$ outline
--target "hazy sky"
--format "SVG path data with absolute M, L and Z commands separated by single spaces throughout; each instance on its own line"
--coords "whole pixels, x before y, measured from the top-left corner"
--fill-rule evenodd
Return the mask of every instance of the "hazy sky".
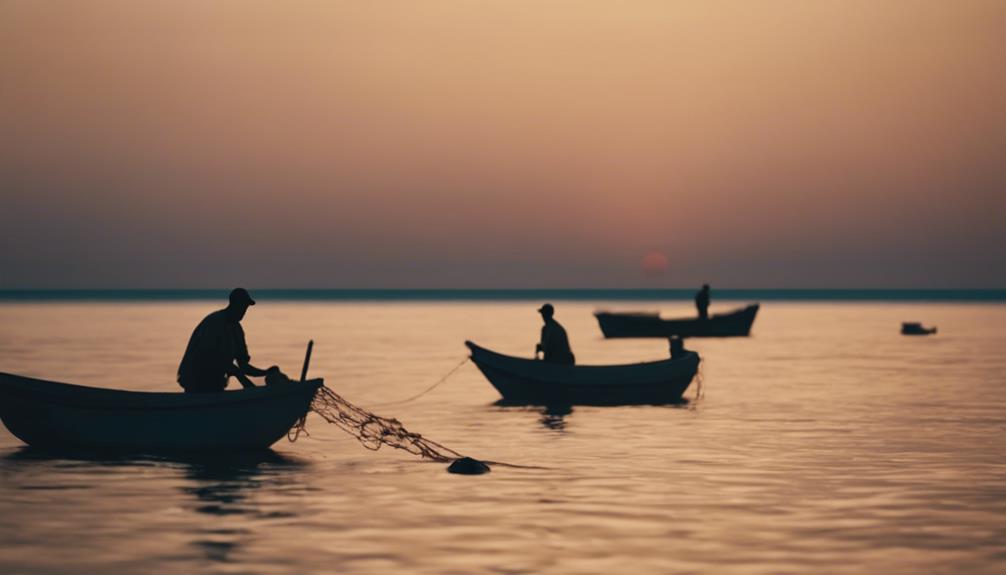
M 720 287 L 1005 287 L 1006 270 L 1006 3 L 1001 0 L 675 1 L 511 0 L 392 2 L 6 1 L 0 7 L 0 287 L 638 287 L 691 286 L 706 280 Z M 641 262 L 654 251 L 667 256 L 667 272 L 645 275 Z

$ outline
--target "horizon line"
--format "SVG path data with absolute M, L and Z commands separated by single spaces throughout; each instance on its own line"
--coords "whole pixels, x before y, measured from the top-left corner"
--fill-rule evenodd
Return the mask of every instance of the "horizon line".
M 512 301 L 550 299 L 558 301 L 576 301 L 606 299 L 617 300 L 685 300 L 693 298 L 696 287 L 683 288 L 250 288 L 257 298 L 273 301 L 468 301 Z M 985 302 L 1006 301 L 1006 288 L 714 288 L 715 297 L 720 300 L 747 299 L 813 301 L 940 301 Z M 0 302 L 55 301 L 188 301 L 225 299 L 231 288 L 2 288 L 0 292 Z

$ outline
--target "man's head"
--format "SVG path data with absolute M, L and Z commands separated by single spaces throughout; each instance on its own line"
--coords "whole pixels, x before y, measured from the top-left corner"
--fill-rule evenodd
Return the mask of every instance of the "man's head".
M 703 290 L 705 291 L 709 291 L 710 288 L 709 284 L 705 283 L 707 284 L 703 284 L 702 289 Z
M 554 307 L 549 303 L 545 303 L 542 307 L 537 310 L 542 315 L 543 319 L 547 320 L 552 318 L 554 314 Z
M 248 307 L 256 303 L 251 297 L 247 290 L 239 287 L 231 291 L 229 297 L 229 303 L 228 308 L 238 322 L 243 319 Z

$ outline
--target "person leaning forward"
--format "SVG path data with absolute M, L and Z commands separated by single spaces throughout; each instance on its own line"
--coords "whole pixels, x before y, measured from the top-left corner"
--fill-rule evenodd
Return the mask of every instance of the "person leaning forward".
M 271 376 L 266 380 L 286 379 L 275 365 L 265 370 L 252 366 L 244 334 L 240 323 L 247 311 L 255 302 L 245 288 L 236 288 L 230 293 L 228 307 L 209 314 L 197 325 L 190 338 L 177 372 L 177 382 L 188 392 L 212 392 L 223 391 L 227 386 L 229 377 L 233 376 L 246 388 L 255 387 L 248 377 Z

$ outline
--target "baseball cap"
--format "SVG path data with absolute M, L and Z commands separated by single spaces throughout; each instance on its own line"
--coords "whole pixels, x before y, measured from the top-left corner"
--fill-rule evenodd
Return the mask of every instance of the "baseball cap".
M 239 287 L 231 291 L 229 297 L 229 301 L 231 304 L 254 305 L 256 303 L 251 297 L 247 290 Z

